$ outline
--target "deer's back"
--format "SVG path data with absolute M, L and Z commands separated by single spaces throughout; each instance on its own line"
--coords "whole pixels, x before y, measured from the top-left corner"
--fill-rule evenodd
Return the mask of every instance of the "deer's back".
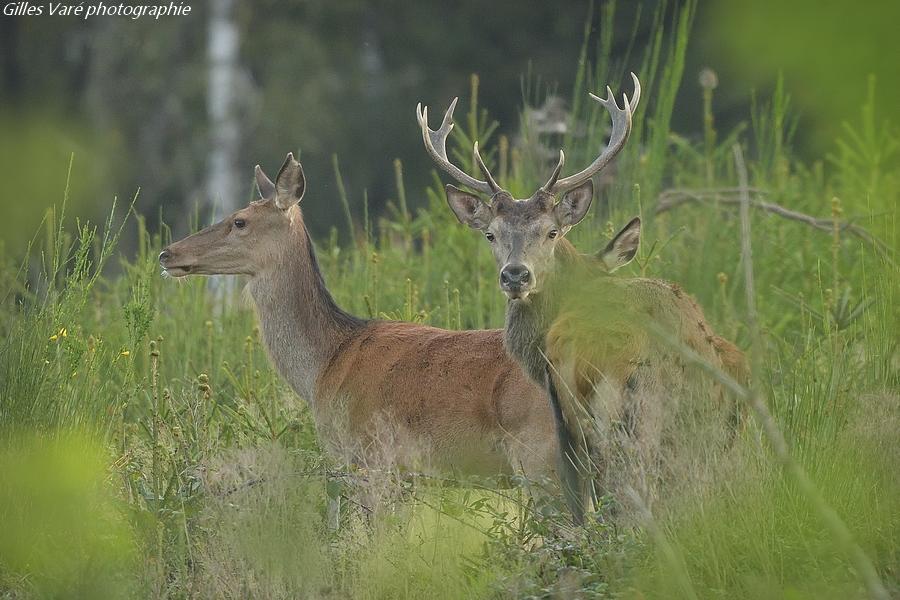
M 661 333 L 688 347 L 716 366 L 727 364 L 739 372 L 744 356 L 734 345 L 715 335 L 695 300 L 676 284 L 656 279 L 637 278 L 631 279 L 602 278 L 576 297 L 564 301 L 547 334 L 547 350 L 549 359 L 576 358 L 588 362 L 623 381 L 636 364 L 651 360 L 656 353 L 672 354 L 662 350 L 667 344 L 653 336 Z
M 571 302 L 565 302 L 547 334 L 547 356 L 555 371 L 558 387 L 566 391 L 568 419 L 574 419 L 576 415 L 601 410 L 611 415 L 621 415 L 629 410 L 627 404 L 638 392 L 644 396 L 642 403 L 649 411 L 655 404 L 662 414 L 678 412 L 678 403 L 689 401 L 695 411 L 726 414 L 734 411 L 733 403 L 709 377 L 690 365 L 676 348 L 658 336 L 663 335 L 697 353 L 708 363 L 743 381 L 747 372 L 744 356 L 736 346 L 716 335 L 708 324 L 699 305 L 676 284 L 654 279 L 606 279 Z
M 583 435 L 597 468 L 600 488 L 617 496 L 632 488 L 650 503 L 657 495 L 660 483 L 685 487 L 709 477 L 719 451 L 728 448 L 741 407 L 715 382 L 688 361 L 663 336 L 696 352 L 708 363 L 743 380 L 747 375 L 743 355 L 737 347 L 713 333 L 697 303 L 676 284 L 650 279 L 604 279 L 595 286 L 582 286 L 583 294 L 571 302 L 565 302 L 547 334 L 547 354 L 566 427 L 576 435 Z
M 382 426 L 411 435 L 425 446 L 431 460 L 467 470 L 473 470 L 455 463 L 468 461 L 465 455 L 471 452 L 476 469 L 497 472 L 498 466 L 489 464 L 491 456 L 502 461 L 504 438 L 510 433 L 531 436 L 553 435 L 553 420 L 543 390 L 531 382 L 505 352 L 501 330 L 452 331 L 400 322 L 374 321 L 359 330 L 340 346 L 318 379 L 315 410 L 342 416 L 344 433 L 357 440 L 365 440 Z

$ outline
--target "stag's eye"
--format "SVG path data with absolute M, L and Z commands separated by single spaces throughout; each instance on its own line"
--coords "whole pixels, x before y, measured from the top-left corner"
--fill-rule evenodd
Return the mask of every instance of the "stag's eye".
M 549 231 L 548 236 L 549 239 L 554 239 L 558 237 L 559 232 L 557 229 L 553 229 Z
M 485 234 L 486 239 L 490 242 L 492 243 L 495 241 L 495 237 L 493 233 L 487 232 Z
M 243 219 L 238 218 L 234 220 L 234 226 L 238 229 L 243 229 L 246 225 L 246 221 Z

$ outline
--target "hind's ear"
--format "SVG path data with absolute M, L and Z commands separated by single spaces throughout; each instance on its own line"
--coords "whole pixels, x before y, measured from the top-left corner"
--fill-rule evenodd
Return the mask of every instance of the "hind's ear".
M 260 198 L 267 199 L 274 197 L 275 191 L 275 185 L 263 171 L 259 164 L 255 166 L 255 181 Z
M 301 164 L 294 158 L 293 153 L 288 153 L 284 163 L 281 168 L 275 180 L 275 205 L 284 210 L 297 203 L 301 200 L 305 192 L 306 182 L 304 173 Z
M 603 251 L 599 253 L 599 257 L 605 265 L 607 271 L 611 272 L 629 263 L 635 256 L 639 246 L 641 223 L 640 218 L 635 217 L 612 239 Z

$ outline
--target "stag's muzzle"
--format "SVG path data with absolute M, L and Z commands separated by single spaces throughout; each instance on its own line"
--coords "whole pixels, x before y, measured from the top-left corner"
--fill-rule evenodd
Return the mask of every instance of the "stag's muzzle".
M 529 292 L 533 283 L 533 278 L 530 270 L 525 265 L 519 264 L 508 264 L 500 271 L 500 285 L 501 289 L 509 298 L 514 299 L 524 298 Z

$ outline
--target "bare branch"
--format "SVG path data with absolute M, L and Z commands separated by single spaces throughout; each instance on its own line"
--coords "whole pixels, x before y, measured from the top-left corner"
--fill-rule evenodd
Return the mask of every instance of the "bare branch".
M 682 205 L 694 202 L 713 202 L 728 206 L 739 206 L 741 202 L 740 196 L 740 188 L 722 188 L 718 189 L 672 189 L 661 192 L 655 211 L 655 215 L 675 209 Z M 814 217 L 759 198 L 766 195 L 766 191 L 758 188 L 746 187 L 747 192 L 751 195 L 748 206 L 771 213 L 786 219 L 800 222 L 822 231 L 833 232 L 836 224 L 835 220 L 831 219 Z M 849 221 L 837 222 L 838 229 L 853 234 L 874 247 L 892 266 L 896 267 L 889 246 L 862 227 Z

